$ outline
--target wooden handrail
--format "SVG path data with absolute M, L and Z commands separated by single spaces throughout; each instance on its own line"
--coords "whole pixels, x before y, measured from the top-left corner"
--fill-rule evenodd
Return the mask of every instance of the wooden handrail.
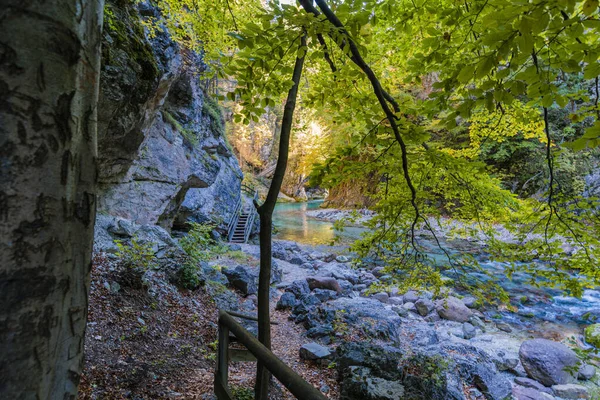
M 245 329 L 229 314 L 225 311 L 221 310 L 219 314 L 219 340 L 217 360 L 217 364 L 214 383 L 215 394 L 219 400 L 234 400 L 228 388 L 229 336 L 229 332 L 233 333 L 237 339 L 239 343 L 243 344 L 254 357 L 264 365 L 297 399 L 304 400 L 326 400 L 325 396 L 313 386 L 307 382 L 263 345 L 251 334 Z

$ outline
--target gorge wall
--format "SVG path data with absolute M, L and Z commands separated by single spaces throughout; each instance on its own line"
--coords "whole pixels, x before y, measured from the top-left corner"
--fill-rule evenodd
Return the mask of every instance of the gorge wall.
M 187 222 L 215 222 L 222 232 L 239 197 L 242 174 L 226 140 L 223 117 L 217 103 L 202 90 L 200 75 L 205 66 L 201 56 L 182 49 L 165 30 L 158 30 L 151 39 L 142 25 L 145 19 L 158 16 L 158 10 L 148 3 L 133 5 L 108 0 L 106 4 L 98 117 L 98 147 L 99 181 L 98 212 L 100 219 L 104 216 L 120 217 L 141 225 L 159 225 L 168 230 L 172 228 L 184 229 Z

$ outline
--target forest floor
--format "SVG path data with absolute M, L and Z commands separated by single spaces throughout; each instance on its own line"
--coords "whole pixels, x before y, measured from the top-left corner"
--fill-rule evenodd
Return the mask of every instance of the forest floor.
M 95 256 L 93 261 L 88 322 L 85 346 L 85 365 L 80 388 L 80 399 L 213 399 L 213 375 L 215 367 L 218 310 L 211 296 L 204 287 L 194 291 L 177 289 L 165 281 L 160 298 L 148 295 L 147 287 L 115 287 L 116 281 L 123 281 L 119 276 L 119 269 L 107 258 L 100 254 Z M 303 336 L 304 329 L 288 320 L 288 312 L 272 311 L 272 319 L 280 324 L 272 326 L 273 350 L 284 362 L 332 399 L 338 398 L 338 387 L 335 370 L 299 359 L 299 347 L 310 340 Z M 230 363 L 230 386 L 238 399 L 251 399 L 255 373 L 255 363 Z M 277 400 L 294 398 L 280 385 L 275 383 L 270 398 Z

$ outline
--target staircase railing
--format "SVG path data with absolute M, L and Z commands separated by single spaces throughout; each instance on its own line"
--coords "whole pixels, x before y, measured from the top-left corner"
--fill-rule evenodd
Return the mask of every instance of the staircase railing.
M 243 199 L 241 195 L 237 202 L 227 228 L 228 236 L 228 241 L 231 241 L 236 226 L 239 219 L 241 208 L 242 210 Z
M 214 383 L 214 390 L 218 400 L 233 400 L 234 398 L 228 388 L 228 361 L 260 361 L 264 367 L 272 373 L 297 399 L 306 400 L 326 400 L 325 396 L 301 377 L 263 345 L 234 319 L 232 315 L 248 319 L 257 320 L 255 318 L 235 313 L 230 314 L 225 311 L 220 311 L 218 320 L 219 336 L 217 362 Z M 233 333 L 237 341 L 246 347 L 247 351 L 229 348 L 229 332 Z
M 252 209 L 249 214 L 246 224 L 244 234 L 244 243 L 246 243 L 247 242 L 249 237 L 252 232 L 252 227 L 253 229 L 254 222 L 258 213 L 255 206 L 253 205 L 252 204 Z M 258 200 L 258 191 L 255 190 L 254 193 L 253 200 L 253 204 L 257 202 Z

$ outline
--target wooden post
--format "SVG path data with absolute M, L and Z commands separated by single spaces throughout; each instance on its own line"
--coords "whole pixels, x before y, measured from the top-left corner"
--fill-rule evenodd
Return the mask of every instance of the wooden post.
M 215 374 L 215 393 L 219 400 L 230 399 L 232 398 L 228 388 L 228 382 L 229 342 L 229 329 L 225 326 L 219 323 L 219 330 L 218 334 L 219 338 L 217 360 L 217 368 Z

